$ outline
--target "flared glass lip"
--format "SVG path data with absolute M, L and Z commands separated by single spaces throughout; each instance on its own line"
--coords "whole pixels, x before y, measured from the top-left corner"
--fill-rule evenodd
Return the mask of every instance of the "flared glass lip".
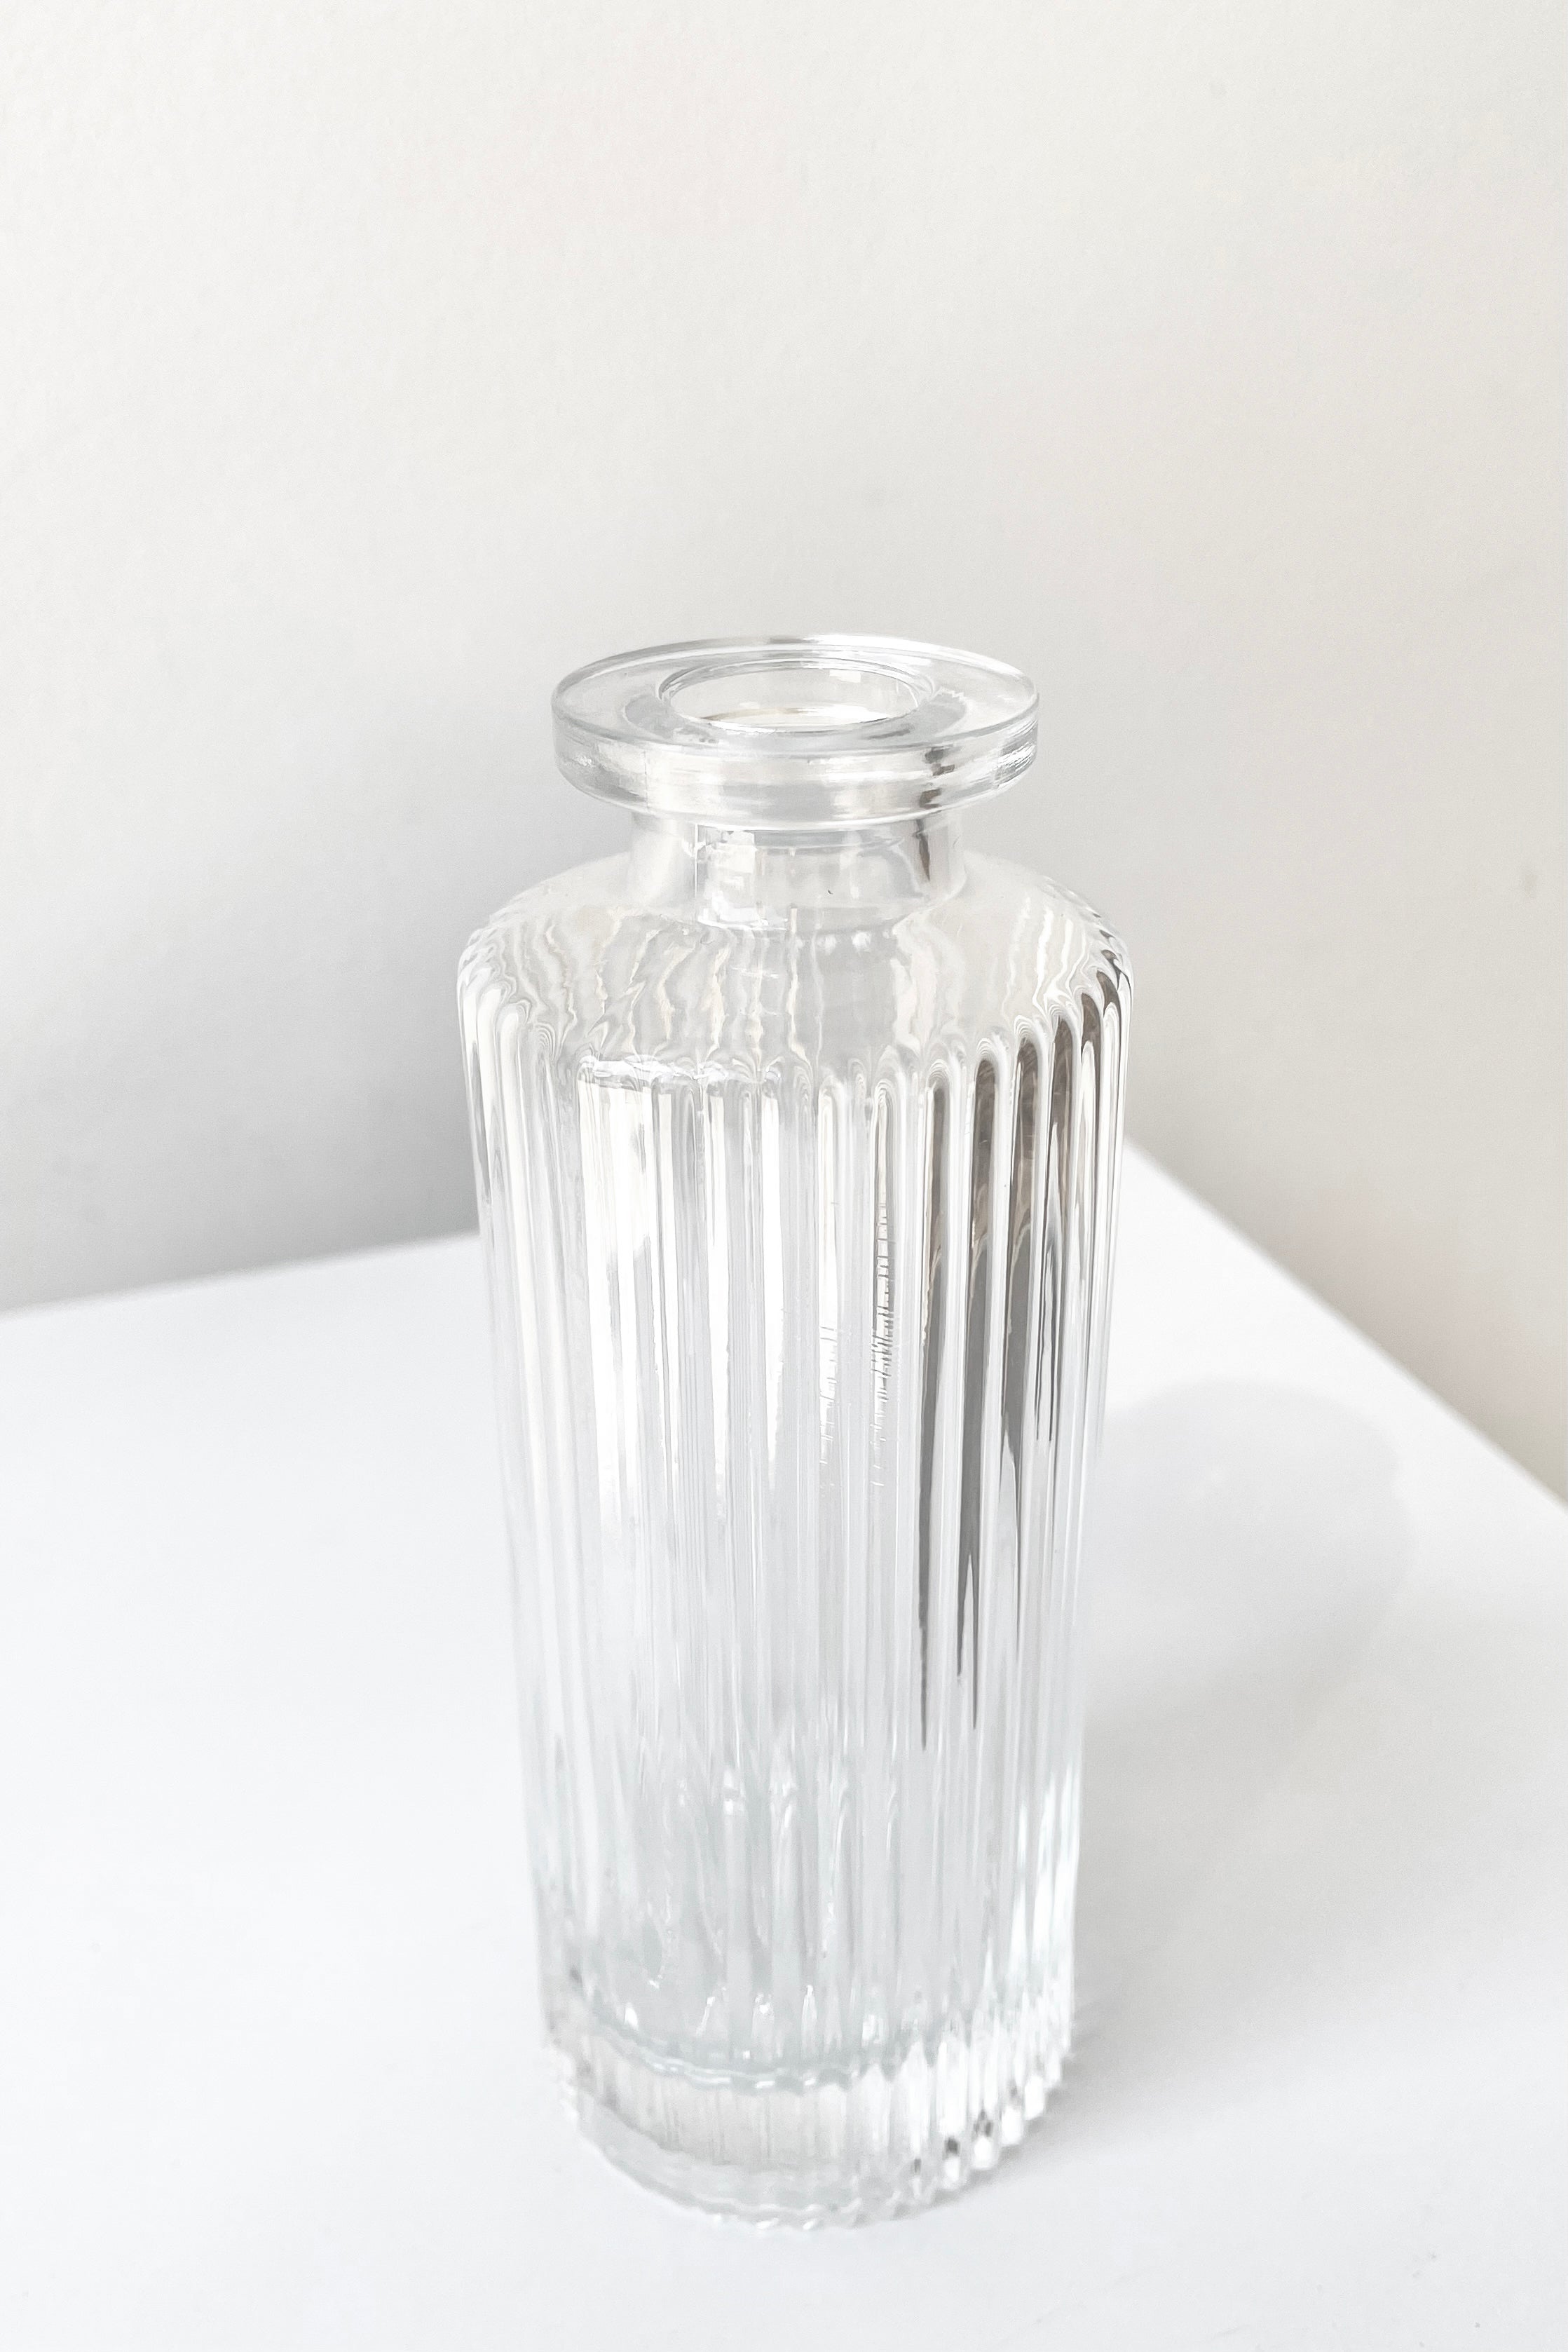
M 1039 701 L 1031 682 L 1014 667 L 981 656 L 891 637 L 825 634 L 804 637 L 714 639 L 641 649 L 593 663 L 563 678 L 553 698 L 555 748 L 563 774 L 582 790 L 636 810 L 716 826 L 785 833 L 848 830 L 901 821 L 979 799 L 1007 788 L 1033 761 Z

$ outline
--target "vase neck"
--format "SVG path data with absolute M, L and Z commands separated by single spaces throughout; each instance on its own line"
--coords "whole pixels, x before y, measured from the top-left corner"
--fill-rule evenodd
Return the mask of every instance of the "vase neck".
M 708 923 L 750 929 L 883 924 L 955 894 L 964 881 L 960 819 L 952 812 L 855 831 L 784 834 L 709 826 L 641 813 L 635 817 L 630 865 L 630 887 L 636 900 Z

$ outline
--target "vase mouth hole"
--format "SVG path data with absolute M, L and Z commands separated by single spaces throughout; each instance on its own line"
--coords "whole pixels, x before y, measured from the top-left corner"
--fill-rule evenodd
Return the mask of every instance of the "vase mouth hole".
M 798 833 L 874 826 L 952 806 L 1004 789 L 1030 763 L 1036 746 L 1038 698 L 1021 672 L 987 657 L 889 637 L 823 637 L 718 640 L 644 649 L 591 665 L 562 680 L 553 701 L 557 757 L 567 778 L 586 791 L 647 814 L 720 827 Z
M 776 659 L 740 666 L 713 659 L 671 674 L 658 692 L 677 720 L 693 721 L 724 734 L 769 737 L 779 734 L 828 733 L 874 727 L 915 715 L 924 698 L 916 683 L 891 664 L 831 659 L 806 660 L 788 651 Z

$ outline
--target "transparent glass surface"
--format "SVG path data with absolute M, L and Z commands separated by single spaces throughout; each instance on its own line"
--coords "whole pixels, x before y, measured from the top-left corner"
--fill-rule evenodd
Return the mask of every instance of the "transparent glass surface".
M 470 943 L 459 984 L 497 1369 L 544 2011 L 583 2124 L 608 2153 L 649 2181 L 710 2206 L 765 2217 L 856 2216 L 921 2201 L 991 2167 L 1041 2113 L 1070 2040 L 1082 1715 L 1080 1538 L 1103 1391 L 1130 981 L 1121 944 L 1091 910 L 1052 883 L 962 846 L 963 803 L 1011 781 L 1033 754 L 1033 690 L 1000 665 L 883 640 L 666 647 L 580 672 L 557 693 L 557 747 L 568 775 L 630 808 L 630 851 L 526 891 Z

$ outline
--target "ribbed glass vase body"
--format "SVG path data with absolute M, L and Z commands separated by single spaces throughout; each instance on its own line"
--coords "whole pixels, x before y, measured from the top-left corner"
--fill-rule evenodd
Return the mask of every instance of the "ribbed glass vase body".
M 1070 2035 L 1082 1706 L 1079 1563 L 1085 1484 L 1101 1409 L 1129 987 L 1119 943 L 1079 901 L 1010 866 L 962 853 L 956 814 L 937 812 L 859 832 L 759 834 L 643 812 L 629 857 L 566 874 L 516 900 L 469 946 L 460 991 L 497 1360 L 544 2010 L 590 2131 L 642 2176 L 707 2204 L 768 2216 L 873 2212 L 923 2199 L 989 2166 L 1042 2109 Z

